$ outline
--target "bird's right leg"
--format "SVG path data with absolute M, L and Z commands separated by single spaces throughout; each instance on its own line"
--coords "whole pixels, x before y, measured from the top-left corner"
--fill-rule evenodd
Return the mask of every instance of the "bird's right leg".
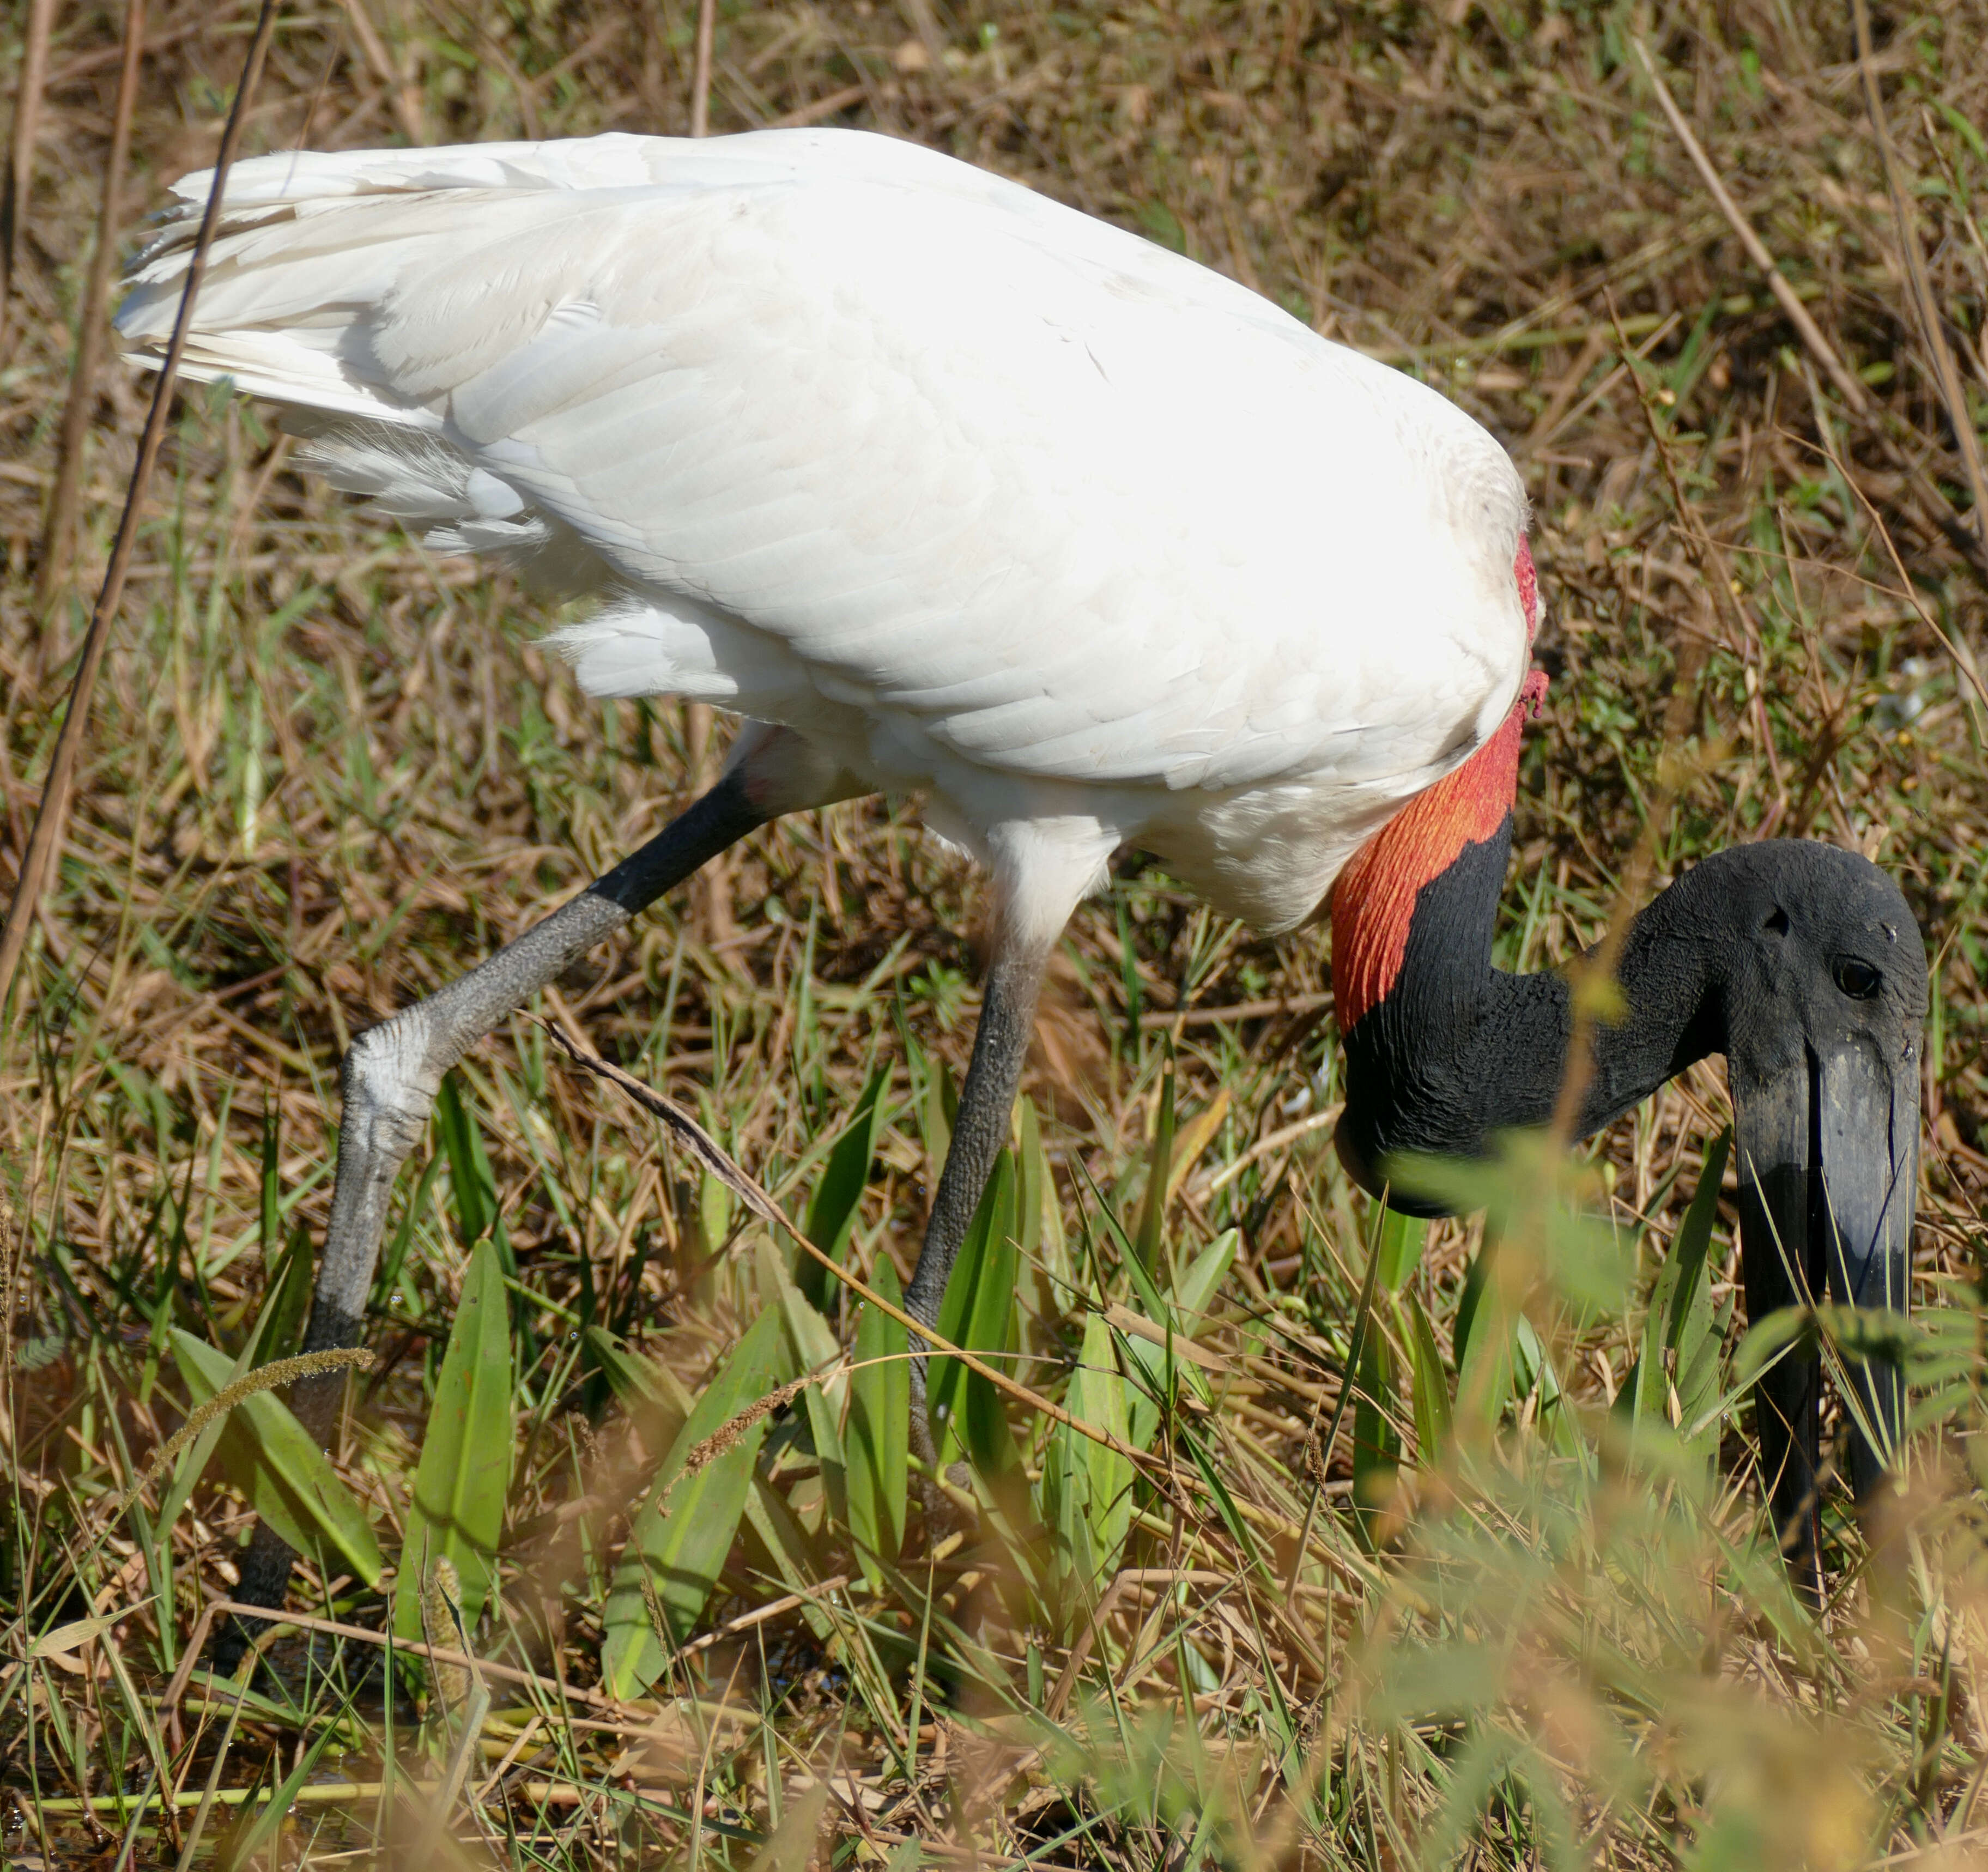
M 1101 881 L 1117 835 L 1094 819 L 1073 814 L 1069 818 L 996 826 L 988 836 L 998 901 L 992 961 L 986 980 L 975 1043 L 919 1256 L 904 1292 L 905 1309 L 921 1326 L 935 1329 L 953 1269 L 1009 1130 L 1033 1029 L 1035 1013 L 1050 954 L 1077 902 Z M 914 1453 L 928 1465 L 935 1460 L 936 1434 L 928 1419 L 925 1339 L 911 1334 L 910 1439 Z
M 786 732 L 752 725 L 742 734 L 725 776 L 647 844 L 467 976 L 356 1038 L 344 1061 L 340 1147 L 331 1214 L 304 1346 L 307 1351 L 357 1345 L 396 1177 L 420 1140 L 444 1076 L 480 1039 L 597 943 L 625 927 L 635 914 L 746 835 L 781 813 L 829 802 L 859 789 Z M 244 1558 L 238 1597 L 247 1603 L 280 1607 L 290 1574 L 291 1552 L 265 1523 Z M 290 1390 L 289 1407 L 320 1444 L 328 1441 L 344 1384 L 343 1372 L 299 1380 Z

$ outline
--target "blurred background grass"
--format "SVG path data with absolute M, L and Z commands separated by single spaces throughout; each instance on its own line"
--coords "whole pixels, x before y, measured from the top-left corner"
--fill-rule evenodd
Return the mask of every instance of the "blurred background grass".
M 1831 1523 L 1838 1593 L 1819 1621 L 1787 1600 L 1756 1527 L 1743 1400 L 1721 1411 L 1719 1465 L 1652 1472 L 1604 1411 L 1641 1343 L 1641 1304 L 1536 1307 L 1547 1377 L 1520 1373 L 1501 1441 L 1452 1458 L 1402 1377 L 1396 1438 L 1420 1465 L 1387 1505 L 1394 1558 L 1346 1512 L 1356 1424 L 1322 1454 L 1374 1222 L 1329 1148 L 1337 1100 L 1326 944 L 1317 931 L 1270 943 L 1218 921 L 1135 857 L 1060 957 L 1026 1090 L 1019 1371 L 1056 1395 L 1097 1307 L 1134 1300 L 1114 1222 L 1134 1231 L 1175 1059 L 1166 1265 L 1187 1278 L 1231 1228 L 1236 1261 L 1189 1325 L 1218 1362 L 1188 1441 L 1202 1481 L 1143 1499 L 1121 1567 L 1070 1586 L 1046 1532 L 989 1496 L 961 1541 L 919 1523 L 899 1570 L 866 1580 L 799 1405 L 778 1418 L 756 1461 L 760 1515 L 723 1556 L 700 1629 L 720 1634 L 676 1668 L 674 1699 L 593 1719 L 536 1688 L 487 1725 L 463 1850 L 525 1863 L 1854 1864 L 1976 1838 L 1980 1729 L 1973 1516 L 1979 1197 L 1987 1176 L 1980 697 L 1984 564 L 1951 388 L 1909 282 L 1915 245 L 1972 426 L 1988 411 L 1988 11 L 1977 0 L 1880 9 L 1867 73 L 1846 10 L 1787 3 L 719 5 L 708 100 L 714 132 L 805 122 L 930 141 L 1226 271 L 1322 330 L 1442 387 L 1511 447 L 1535 502 L 1547 713 L 1528 738 L 1499 961 L 1564 961 L 1598 934 L 1647 830 L 1656 881 L 1723 843 L 1772 834 L 1831 840 L 1878 859 L 1913 901 L 1935 957 L 1920 1271 L 1943 1362 L 1925 1454 L 1875 1546 L 1844 1515 Z M 18 1612 L 0 1694 L 8 1833 L 43 1857 L 173 1848 L 117 1798 L 162 1762 L 248 1793 L 301 1768 L 299 1806 L 198 1849 L 242 1856 L 370 1851 L 397 1823 L 366 1789 L 429 1734 L 384 1699 L 363 1650 L 291 1641 L 280 1694 L 224 1733 L 167 1706 L 205 1598 L 225 1593 L 248 1511 L 221 1469 L 165 1531 L 90 1523 L 179 1422 L 174 1328 L 233 1357 L 282 1253 L 321 1238 L 340 1052 L 631 849 L 713 770 L 724 734 L 671 706 L 587 702 L 534 644 L 553 620 L 501 575 L 438 559 L 303 479 L 253 408 L 192 392 L 170 437 L 86 745 L 76 817 L 0 1044 L 0 1208 L 12 1267 L 5 1601 Z M 459 1078 L 459 1128 L 411 1173 L 342 1467 L 390 1553 L 471 1249 L 500 1237 L 512 1271 L 513 1468 L 502 1590 L 478 1642 L 566 1690 L 597 1681 L 608 1578 L 650 1467 L 718 1359 L 780 1294 L 776 1258 L 720 1185 L 549 1056 L 519 1021 Z M 886 1117 L 851 1217 L 851 1260 L 908 1271 L 970 1035 L 979 890 L 907 809 L 855 803 L 783 824 L 545 998 L 545 1012 L 699 1110 L 719 1138 L 797 1216 L 860 1091 L 881 1069 Z M 34 117 L 0 336 L 0 884 L 10 890 L 141 421 L 143 386 L 103 363 L 76 406 L 78 493 L 50 525 L 93 253 L 123 255 L 167 182 L 211 160 L 253 14 L 234 5 L 154 1 L 128 174 L 101 224 L 124 15 L 22 0 L 0 22 L 0 75 Z M 342 0 L 285 12 L 244 150 L 690 127 L 695 8 Z M 1696 1069 L 1606 1136 L 1589 1194 L 1646 1293 L 1726 1117 L 1723 1080 Z M 1760 275 L 1657 104 L 1638 41 L 1841 368 L 1833 377 Z M 1475 1222 L 1432 1231 L 1408 1289 L 1452 1367 Z M 576 1334 L 610 1323 L 666 1376 L 647 1424 Z M 377 1626 L 378 1595 L 307 1568 L 297 1603 Z M 1729 1350 L 1736 1238 L 1721 1205 L 1709 1286 Z M 26 1659 L 33 1633 L 136 1606 L 102 1632 Z M 1888 188 L 1864 85 L 1875 79 L 1902 185 Z M 1378 1315 L 1394 1363 L 1416 1357 L 1400 1307 Z M 1061 1460 L 1018 1414 L 1026 1475 Z

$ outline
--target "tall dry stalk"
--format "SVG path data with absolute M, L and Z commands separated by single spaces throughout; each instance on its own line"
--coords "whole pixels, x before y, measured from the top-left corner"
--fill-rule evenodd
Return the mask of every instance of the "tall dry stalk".
M 1900 255 L 1932 375 L 1947 413 L 1973 501 L 1976 556 L 1985 576 L 1988 576 L 1988 478 L 1963 387 L 1944 331 L 1942 314 L 1933 292 L 1883 103 L 1874 59 L 1868 0 L 1851 0 L 1858 55 L 1865 100 L 1896 222 Z
M 692 888 L 707 942 L 720 945 L 735 934 L 730 867 L 724 853 L 703 867 Z M 699 0 L 695 44 L 689 133 L 695 139 L 709 134 L 709 105 L 715 51 L 716 0 Z M 683 704 L 687 783 L 692 794 L 701 792 L 708 782 L 708 752 L 713 725 L 712 710 L 708 704 L 691 701 Z
M 123 191 L 139 89 L 145 28 L 145 0 L 127 0 L 110 147 L 104 171 L 96 235 L 81 308 L 70 385 L 59 434 L 55 474 L 39 553 L 36 599 L 45 610 L 61 587 L 73 555 L 82 479 L 83 446 L 96 395 L 96 379 L 103 351 L 112 262 L 116 251 Z M 44 618 L 41 667 L 45 678 L 60 665 L 61 650 L 52 616 Z
M 695 59 L 691 110 L 691 136 L 701 138 L 708 133 L 709 99 L 714 56 L 716 0 L 699 0 L 695 46 Z
M 55 12 L 55 0 L 31 0 L 25 25 L 23 56 L 8 163 L 4 198 L 0 198 L 0 361 L 8 356 L 12 295 L 25 234 L 36 146 L 47 75 L 48 55 Z
M 27 934 L 65 826 L 83 727 L 108 642 L 110 624 L 119 610 L 147 489 L 161 448 L 195 300 L 218 224 L 225 185 L 262 72 L 279 11 L 277 0 L 263 0 L 218 152 L 208 203 L 197 237 L 171 340 L 161 363 L 106 575 L 83 642 L 82 654 L 0 941 L 0 1019 L 4 1017 Z

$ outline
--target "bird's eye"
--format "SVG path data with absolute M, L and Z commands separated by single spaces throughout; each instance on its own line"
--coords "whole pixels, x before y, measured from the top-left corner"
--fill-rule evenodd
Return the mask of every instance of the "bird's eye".
M 1878 994 L 1882 981 L 1878 971 L 1861 960 L 1845 958 L 1838 961 L 1834 971 L 1834 981 L 1842 993 L 1852 999 L 1861 1000 L 1872 999 Z

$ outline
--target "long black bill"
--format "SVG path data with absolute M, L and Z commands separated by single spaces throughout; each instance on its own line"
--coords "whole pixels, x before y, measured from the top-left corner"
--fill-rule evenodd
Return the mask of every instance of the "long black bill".
M 1910 1069 L 1885 1060 L 1867 1037 L 1851 1034 L 1820 1052 L 1811 1044 L 1777 1069 L 1760 1073 L 1731 1062 L 1748 1318 L 1756 1323 L 1780 1309 L 1824 1299 L 1902 1315 L 1907 1311 L 1918 1156 L 1918 1086 Z M 1777 1527 L 1797 1583 L 1819 1595 L 1819 1417 L 1822 1365 L 1814 1340 L 1804 1338 L 1760 1377 L 1756 1387 L 1756 1428 Z M 1904 1429 L 1904 1377 L 1894 1358 L 1873 1350 L 1866 1357 L 1846 1352 L 1850 1478 L 1859 1500 L 1867 1497 L 1897 1453 Z

